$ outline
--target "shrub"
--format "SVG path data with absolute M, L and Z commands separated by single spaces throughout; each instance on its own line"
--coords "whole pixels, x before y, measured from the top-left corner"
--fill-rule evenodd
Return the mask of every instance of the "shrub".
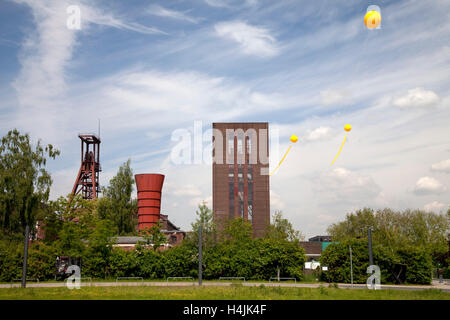
M 381 245 L 374 245 L 373 252 L 374 264 L 379 266 L 381 271 L 381 283 L 391 283 L 395 281 L 394 274 L 395 263 L 401 263 L 406 265 L 406 282 L 413 284 L 429 284 L 431 281 L 432 261 L 430 253 L 425 248 L 404 248 L 395 252 Z M 351 245 L 352 249 L 353 271 L 353 279 L 354 283 L 366 283 L 368 276 L 366 272 L 369 265 L 368 248 L 367 240 L 358 239 L 354 239 L 338 243 L 330 244 L 322 254 L 320 261 L 322 265 L 328 266 L 327 281 L 336 282 L 350 283 L 350 269 L 349 246 Z
M 23 249 L 23 243 L 21 246 L 19 242 L 7 241 L 0 243 L 0 281 L 8 282 L 17 279 L 21 278 L 22 269 Z
M 431 255 L 429 253 L 425 248 L 415 247 L 407 247 L 397 251 L 402 263 L 406 264 L 407 268 L 406 273 L 406 282 L 413 284 L 430 284 L 432 279 L 432 269 L 433 267 Z
M 28 257 L 27 276 L 34 279 L 45 280 L 49 280 L 54 278 L 55 270 L 56 248 L 50 245 L 48 245 L 42 242 L 34 242 L 29 248 Z

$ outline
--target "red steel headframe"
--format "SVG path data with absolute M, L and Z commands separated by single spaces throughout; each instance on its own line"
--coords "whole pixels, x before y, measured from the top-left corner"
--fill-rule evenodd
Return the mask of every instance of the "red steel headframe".
M 100 138 L 92 134 L 80 134 L 79 137 L 81 140 L 81 165 L 73 188 L 72 193 L 75 195 L 81 191 L 84 199 L 92 200 L 96 198 L 100 192 L 99 179 L 99 172 L 101 172 L 100 159 Z

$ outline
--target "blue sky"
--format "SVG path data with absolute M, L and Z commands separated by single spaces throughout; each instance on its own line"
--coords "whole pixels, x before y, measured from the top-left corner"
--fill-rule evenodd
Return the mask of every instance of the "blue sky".
M 450 25 L 448 1 L 274 1 L 252 0 L 131 1 L 41 1 L 9 0 L 0 3 L 0 135 L 15 127 L 61 149 L 62 156 L 48 165 L 54 180 L 51 198 L 70 193 L 79 165 L 79 132 L 97 132 L 97 120 L 101 118 L 102 164 L 101 184 L 105 185 L 124 161 L 131 157 L 134 173 L 156 172 L 166 174 L 162 210 L 176 224 L 189 231 L 197 204 L 205 199 L 211 205 L 211 164 L 175 165 L 169 156 L 177 142 L 170 138 L 176 129 L 192 129 L 195 121 L 201 121 L 205 131 L 215 122 L 236 121 L 268 121 L 270 128 L 280 130 L 280 154 L 289 148 L 290 134 L 296 134 L 299 139 L 276 174 L 271 177 L 271 211 L 282 210 L 285 216 L 308 237 L 323 233 L 331 223 L 344 219 L 346 213 L 365 206 L 376 208 L 443 210 L 449 207 L 450 183 Z M 382 17 L 381 29 L 369 30 L 364 27 L 363 18 L 368 5 L 379 5 Z M 78 5 L 81 11 L 81 30 L 71 30 L 66 27 L 68 5 Z M 345 136 L 343 128 L 348 122 L 353 128 L 337 161 L 330 166 Z

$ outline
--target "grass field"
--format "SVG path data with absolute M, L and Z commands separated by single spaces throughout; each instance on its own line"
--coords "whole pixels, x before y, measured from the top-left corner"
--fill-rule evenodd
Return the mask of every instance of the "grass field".
M 450 300 L 450 293 L 434 289 L 414 291 L 390 290 L 342 289 L 324 287 L 316 288 L 268 287 L 267 286 L 249 287 L 238 285 L 223 287 L 116 287 L 86 287 L 70 290 L 66 288 L 10 288 L 0 289 L 0 300 L 53 300 L 57 299 L 93 300 L 112 300 L 116 299 L 125 300 L 241 300 L 357 300 Z

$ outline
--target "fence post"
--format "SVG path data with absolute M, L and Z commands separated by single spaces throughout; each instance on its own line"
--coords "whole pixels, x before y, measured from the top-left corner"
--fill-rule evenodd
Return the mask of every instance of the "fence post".
M 373 265 L 373 259 L 372 242 L 372 227 L 369 227 L 368 232 L 368 241 L 369 259 L 369 265 Z
M 22 288 L 26 288 L 26 279 L 27 267 L 28 249 L 29 235 L 29 231 L 30 229 L 28 224 L 27 223 L 25 230 L 25 234 L 24 253 L 23 261 L 22 276 Z
M 351 275 L 351 286 L 353 289 L 353 275 L 352 260 L 352 249 L 350 245 L 349 247 L 350 255 L 350 259 Z
M 198 232 L 199 236 L 199 258 L 198 273 L 199 277 L 198 282 L 199 280 L 199 286 L 203 285 L 202 284 L 202 227 L 200 224 Z

